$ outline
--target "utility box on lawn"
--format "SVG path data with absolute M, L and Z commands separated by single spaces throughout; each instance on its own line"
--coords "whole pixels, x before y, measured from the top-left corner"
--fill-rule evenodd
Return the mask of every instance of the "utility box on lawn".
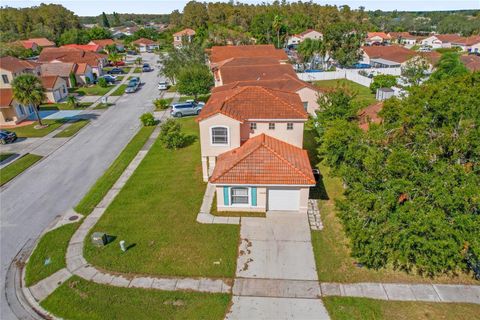
M 97 246 L 105 246 L 107 243 L 108 245 L 108 237 L 106 233 L 100 232 L 94 232 L 91 237 L 92 244 L 96 245 Z

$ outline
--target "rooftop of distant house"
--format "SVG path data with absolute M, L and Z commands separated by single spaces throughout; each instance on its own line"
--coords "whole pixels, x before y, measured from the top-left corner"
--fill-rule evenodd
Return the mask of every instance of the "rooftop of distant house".
M 462 62 L 467 68 L 468 69 L 473 72 L 480 71 L 480 56 L 474 55 L 463 55 L 459 57 Z
M 357 114 L 359 121 L 359 126 L 362 130 L 367 131 L 369 128 L 370 123 L 374 123 L 378 124 L 382 122 L 383 121 L 381 117 L 377 114 L 383 109 L 384 102 L 378 102 L 364 108 L 360 110 Z
M 257 65 L 235 66 L 230 67 L 225 66 L 220 69 L 220 73 L 221 79 L 223 84 L 227 84 L 238 81 L 265 80 L 270 80 L 286 78 L 286 75 L 289 75 L 293 77 L 297 77 L 296 73 L 293 68 L 291 64 L 269 64 L 267 65 Z
M 154 41 L 146 38 L 140 38 L 132 42 L 133 44 L 138 45 L 149 45 L 158 44 Z
M 398 63 L 402 63 L 409 60 L 418 53 L 414 51 L 401 46 L 393 45 L 391 46 L 361 46 L 364 53 L 368 55 L 370 59 L 380 58 Z
M 43 47 L 50 47 L 55 46 L 55 43 L 51 41 L 46 38 L 30 38 L 23 41 L 33 42 L 37 44 L 38 46 Z
M 367 39 L 373 38 L 375 37 L 379 37 L 385 40 L 389 40 L 392 37 L 384 32 L 368 32 L 367 35 Z
M 62 47 L 60 48 L 47 48 L 43 49 L 39 56 L 38 61 L 41 62 L 50 62 L 54 61 L 63 62 L 86 63 L 93 67 L 98 66 L 100 59 L 106 58 L 106 55 L 100 54 L 99 53 L 86 51 L 78 48 Z
M 15 57 L 10 56 L 0 57 L 0 68 L 14 73 L 22 71 L 26 69 L 34 69 L 39 66 L 39 64 L 35 62 L 26 60 L 22 60 Z
M 178 36 L 194 36 L 196 33 L 193 29 L 187 28 L 173 34 L 173 36 L 177 37 Z
M 225 60 L 233 58 L 250 57 L 267 57 L 274 58 L 278 60 L 288 61 L 288 57 L 283 49 L 277 49 L 272 45 L 241 45 L 239 46 L 214 46 L 209 50 L 210 54 L 210 63 L 218 63 Z

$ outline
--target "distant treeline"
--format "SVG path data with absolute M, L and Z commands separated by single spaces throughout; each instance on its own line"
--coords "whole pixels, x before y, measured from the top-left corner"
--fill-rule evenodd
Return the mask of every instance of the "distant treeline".
M 111 14 L 106 14 L 111 26 L 114 27 L 120 25 L 127 25 L 132 22 L 138 25 L 143 25 L 150 22 L 161 23 L 169 23 L 169 14 L 131 14 L 113 13 Z M 97 23 L 101 25 L 103 24 L 103 18 L 101 13 L 97 16 L 84 16 L 79 18 L 81 24 L 95 24 Z

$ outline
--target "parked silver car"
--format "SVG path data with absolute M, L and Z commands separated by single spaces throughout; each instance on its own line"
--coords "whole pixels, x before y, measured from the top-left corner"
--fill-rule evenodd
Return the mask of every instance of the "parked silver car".
M 202 109 L 204 105 L 202 102 L 202 104 L 194 102 L 181 102 L 183 103 L 178 103 L 172 104 L 171 113 L 172 116 L 176 117 L 180 117 L 188 115 L 198 115 Z

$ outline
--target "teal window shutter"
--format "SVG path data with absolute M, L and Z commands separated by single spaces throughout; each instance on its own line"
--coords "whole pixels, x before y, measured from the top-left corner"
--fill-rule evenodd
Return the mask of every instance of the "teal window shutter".
M 251 187 L 251 195 L 252 199 L 251 204 L 252 202 L 252 206 L 257 206 L 257 188 L 255 187 Z
M 224 204 L 225 206 L 229 206 L 229 187 L 225 186 L 223 188 L 223 192 Z

